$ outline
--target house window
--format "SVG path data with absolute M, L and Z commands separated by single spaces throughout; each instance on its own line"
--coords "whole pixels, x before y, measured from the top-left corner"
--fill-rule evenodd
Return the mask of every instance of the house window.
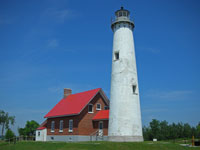
M 38 132 L 38 136 L 40 136 L 40 132 Z
M 132 85 L 132 90 L 135 95 L 136 93 L 136 85 Z
M 101 110 L 101 104 L 97 103 L 96 106 L 96 110 Z
M 73 119 L 69 120 L 69 132 L 73 132 L 73 120 L 71 120 Z
M 63 120 L 60 120 L 59 132 L 63 132 Z
M 109 106 L 104 106 L 104 110 L 108 110 L 109 108 Z
M 119 60 L 119 52 L 118 51 L 114 53 L 114 58 L 115 62 L 117 60 Z
M 52 121 L 51 124 L 51 132 L 54 132 L 55 128 L 55 121 Z
M 93 113 L 93 104 L 89 104 L 88 107 L 88 113 Z

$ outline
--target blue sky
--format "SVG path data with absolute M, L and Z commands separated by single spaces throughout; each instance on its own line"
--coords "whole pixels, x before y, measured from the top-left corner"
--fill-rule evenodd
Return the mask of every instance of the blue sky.
M 16 115 L 16 125 L 12 128 L 16 131 L 17 127 L 24 127 L 26 121 L 33 119 L 40 123 L 44 120 L 43 116 L 63 97 L 63 88 L 71 88 L 74 94 L 75 93 L 101 87 L 109 98 L 110 89 L 112 42 L 113 35 L 110 25 L 110 21 L 113 16 L 115 11 L 122 5 L 130 11 L 135 23 L 134 35 L 140 93 L 142 117 L 143 125 L 147 125 L 153 118 L 170 122 L 187 122 L 194 126 L 199 122 L 200 106 L 199 92 L 200 90 L 200 58 L 200 30 L 199 26 L 200 22 L 200 1 L 196 0 L 143 0 L 141 1 L 129 0 L 124 1 L 120 0 L 87 0 L 83 1 L 79 0 L 74 1 L 70 0 L 0 0 L 0 108 L 12 115 Z

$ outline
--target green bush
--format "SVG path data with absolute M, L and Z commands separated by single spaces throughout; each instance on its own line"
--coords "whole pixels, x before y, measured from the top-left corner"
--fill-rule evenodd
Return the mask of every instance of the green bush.
M 5 139 L 9 140 L 7 139 L 13 139 L 15 136 L 14 132 L 11 130 L 9 128 L 6 132 L 5 137 Z

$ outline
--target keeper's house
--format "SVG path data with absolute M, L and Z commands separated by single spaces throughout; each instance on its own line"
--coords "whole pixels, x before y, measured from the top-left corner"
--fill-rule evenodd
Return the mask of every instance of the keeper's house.
M 46 120 L 36 131 L 36 141 L 82 141 L 103 140 L 107 140 L 108 131 L 109 103 L 108 99 L 101 88 L 92 90 L 83 92 L 75 94 L 70 94 L 72 93 L 71 89 L 64 89 L 64 98 L 51 109 L 45 116 Z

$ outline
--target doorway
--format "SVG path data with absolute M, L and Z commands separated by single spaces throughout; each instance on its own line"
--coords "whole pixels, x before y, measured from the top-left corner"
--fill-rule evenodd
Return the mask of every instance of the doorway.
M 99 136 L 103 136 L 103 121 L 100 121 L 99 124 Z

